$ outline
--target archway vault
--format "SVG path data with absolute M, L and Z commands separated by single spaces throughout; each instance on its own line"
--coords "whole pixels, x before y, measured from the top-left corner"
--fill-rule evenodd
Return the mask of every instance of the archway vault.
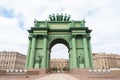
M 70 45 L 69 41 L 65 40 L 67 39 L 59 38 L 55 38 L 57 39 L 52 39 L 54 40 L 50 41 L 49 45 L 49 49 L 50 51 L 52 47 L 56 44 L 61 43 L 67 46 L 68 50 L 70 50 Z
M 49 69 L 49 54 L 52 47 L 54 45 L 58 43 L 61 43 L 67 46 L 69 50 L 70 56 L 69 54 L 69 58 L 70 66 L 69 64 L 70 70 L 74 69 L 87 68 L 93 68 L 92 53 L 91 49 L 90 40 L 91 39 L 90 34 L 91 30 L 88 29 L 88 27 L 85 27 L 85 22 L 84 20 L 80 21 L 69 21 L 71 20 L 65 21 L 61 20 L 55 21 L 39 21 L 35 20 L 34 23 L 35 25 L 29 31 L 28 29 L 29 35 L 29 44 L 27 54 L 26 64 L 26 68 L 33 68 L 31 69 L 37 68 L 46 70 Z

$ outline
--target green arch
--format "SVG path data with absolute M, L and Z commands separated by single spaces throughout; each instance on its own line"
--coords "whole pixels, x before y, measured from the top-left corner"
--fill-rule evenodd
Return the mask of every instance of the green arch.
M 49 44 L 48 46 L 50 51 L 51 49 L 55 44 L 60 43 L 61 43 L 67 46 L 68 50 L 70 50 L 71 46 L 71 45 L 68 40 L 67 40 L 63 38 L 54 38 L 56 39 L 52 39 Z
M 66 45 L 69 50 L 69 59 L 70 63 L 69 68 L 70 66 L 70 70 L 74 70 L 77 71 L 74 69 L 87 68 L 93 68 L 92 58 L 92 54 L 90 40 L 91 36 L 90 35 L 91 30 L 88 29 L 88 27 L 85 27 L 85 22 L 84 20 L 80 21 L 37 21 L 36 19 L 35 24 L 36 25 L 29 30 L 28 29 L 29 35 L 29 44 L 27 54 L 26 64 L 26 68 L 36 68 L 43 69 L 45 72 L 48 68 L 49 70 L 50 60 L 49 56 L 50 51 L 53 46 L 54 45 L 58 43 L 62 43 L 62 44 Z M 37 59 L 39 56 L 41 60 Z

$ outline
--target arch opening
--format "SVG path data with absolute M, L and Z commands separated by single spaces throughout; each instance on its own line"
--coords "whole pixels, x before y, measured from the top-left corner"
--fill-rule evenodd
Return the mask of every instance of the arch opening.
M 49 47 L 50 54 L 49 55 L 50 59 L 49 57 L 50 61 L 50 70 L 53 72 L 54 71 L 58 72 L 69 71 L 69 53 L 70 47 L 67 41 L 63 39 L 56 39 L 52 41 Z
M 54 40 L 50 43 L 49 48 L 50 53 L 51 52 L 51 48 L 56 44 L 60 43 L 66 45 L 68 49 L 69 50 L 70 50 L 70 46 L 68 42 L 66 40 L 59 38 Z
M 60 43 L 53 45 L 53 47 L 51 49 L 51 54 L 50 52 L 51 58 L 52 59 L 69 59 L 69 55 L 67 46 L 61 43 Z

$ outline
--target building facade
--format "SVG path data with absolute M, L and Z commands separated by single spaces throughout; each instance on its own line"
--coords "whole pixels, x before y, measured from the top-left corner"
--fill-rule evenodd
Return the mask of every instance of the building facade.
M 63 71 L 64 69 L 68 70 L 69 68 L 69 60 L 65 59 L 51 59 L 50 62 L 50 67 L 51 69 L 56 68 L 60 71 Z
M 0 52 L 0 70 L 13 69 L 24 69 L 25 65 L 26 56 L 17 52 L 9 52 L 3 51 L 5 52 Z
M 105 69 L 116 68 L 120 68 L 120 55 L 116 54 L 112 54 L 100 53 L 93 53 L 93 58 L 94 68 L 99 69 Z M 51 59 L 50 64 L 50 68 L 56 68 L 62 70 L 63 70 L 64 67 L 69 68 L 68 64 L 69 66 L 69 60 L 65 59 Z
M 105 69 L 116 68 L 120 68 L 120 55 L 116 54 L 112 54 L 100 53 L 95 53 L 94 52 L 93 57 L 94 68 L 99 69 Z

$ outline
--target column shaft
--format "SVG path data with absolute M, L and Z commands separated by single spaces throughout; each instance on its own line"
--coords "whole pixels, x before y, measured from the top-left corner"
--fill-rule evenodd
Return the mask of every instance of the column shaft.
M 87 41 L 87 37 L 83 36 L 83 38 L 84 50 L 85 62 L 85 64 L 86 68 L 90 68 L 89 58 L 88 47 Z
M 49 54 L 50 54 L 48 50 L 47 51 L 46 57 L 47 57 L 46 61 L 47 65 L 46 63 L 47 70 L 49 67 Z
M 29 37 L 29 42 L 27 54 L 26 64 L 25 67 L 27 68 L 29 64 L 30 55 L 31 47 L 31 42 L 32 42 L 30 38 Z
M 76 45 L 75 36 L 72 36 L 72 68 L 77 68 L 77 62 L 76 49 Z
M 90 57 L 89 55 L 90 59 L 90 65 L 92 69 L 94 67 L 93 62 L 93 57 L 92 52 L 91 48 L 92 50 L 91 46 L 90 39 L 88 41 L 89 47 L 89 51 Z
M 42 68 L 46 68 L 46 60 L 47 56 L 46 58 L 47 46 L 47 36 L 44 36 L 43 43 L 43 55 L 42 64 Z
M 35 50 L 36 41 L 36 37 L 34 35 L 32 38 L 32 46 L 30 55 L 29 68 L 34 68 L 34 62 Z
M 71 70 L 72 66 L 72 53 L 71 52 L 72 50 L 70 48 L 69 55 L 69 67 Z

